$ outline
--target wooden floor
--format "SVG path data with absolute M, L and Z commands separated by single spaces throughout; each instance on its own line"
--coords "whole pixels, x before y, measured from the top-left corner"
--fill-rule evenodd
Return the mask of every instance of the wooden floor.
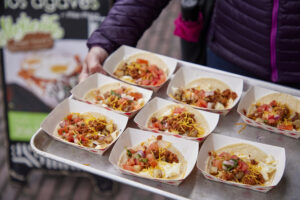
M 6 157 L 5 136 L 3 118 L 2 92 L 0 89 L 0 199 L 7 200 L 11 199 L 14 200 L 53 200 L 60 199 L 67 200 L 71 199 L 78 200 L 87 200 L 108 199 L 102 195 L 95 188 L 92 179 L 89 174 L 85 177 L 73 175 L 50 174 L 43 171 L 35 170 L 30 173 L 28 179 L 27 184 L 21 184 L 13 182 L 9 180 L 9 171 Z M 138 44 L 138 48 L 147 50 L 169 56 L 176 58 L 180 58 L 180 46 L 179 39 L 173 35 L 174 27 L 174 20 L 178 15 L 180 8 L 179 1 L 173 0 L 170 3 L 161 14 L 159 18 L 155 21 L 149 30 L 147 30 L 141 39 Z M 120 184 L 119 191 L 114 196 L 109 199 L 122 200 L 137 199 L 155 199 L 157 200 L 166 198 L 149 192 L 131 187 L 126 185 Z

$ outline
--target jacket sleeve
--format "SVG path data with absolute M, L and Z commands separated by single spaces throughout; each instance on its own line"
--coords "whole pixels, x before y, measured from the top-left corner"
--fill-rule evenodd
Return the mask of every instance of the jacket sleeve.
M 118 0 L 111 9 L 108 15 L 98 29 L 94 31 L 88 40 L 87 45 L 90 49 L 93 46 L 100 46 L 106 50 L 110 54 L 120 46 L 124 44 L 131 46 L 136 46 L 137 42 L 147 28 L 149 28 L 154 20 L 158 17 L 163 8 L 169 3 L 169 0 Z

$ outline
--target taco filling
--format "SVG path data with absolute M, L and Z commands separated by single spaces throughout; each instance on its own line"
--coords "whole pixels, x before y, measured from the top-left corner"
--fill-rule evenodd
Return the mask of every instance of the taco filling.
M 272 156 L 268 156 L 265 162 L 259 161 L 249 155 L 237 154 L 229 153 L 224 151 L 219 153 L 212 151 L 209 154 L 208 173 L 219 178 L 223 180 L 230 181 L 250 185 L 264 185 L 272 179 L 273 175 L 276 170 L 276 163 Z
M 158 86 L 162 84 L 166 81 L 166 76 L 165 72 L 156 65 L 154 64 L 150 64 L 148 60 L 144 59 L 140 59 L 138 57 L 135 61 L 125 62 L 120 65 L 113 74 L 118 78 L 125 81 L 136 84 L 146 86 Z
M 178 106 L 173 106 L 170 111 L 166 114 L 159 116 L 154 115 L 150 119 L 148 124 L 148 128 L 159 131 L 168 132 L 181 135 L 185 135 L 191 137 L 200 137 L 205 134 L 205 130 L 199 122 L 197 122 L 196 118 L 194 113 L 190 113 L 186 108 Z
M 147 141 L 140 144 L 139 146 L 131 148 L 126 148 L 121 159 L 121 167 L 126 170 L 136 173 L 140 175 L 152 178 L 167 179 L 172 179 L 180 177 L 184 175 L 185 162 L 179 153 L 172 147 L 171 143 L 162 140 L 162 136 L 160 135 L 155 138 L 154 137 Z
M 256 121 L 257 122 L 265 123 L 266 124 L 280 129 L 293 131 L 291 130 L 300 130 L 300 114 L 297 112 L 293 113 L 287 104 L 282 104 L 275 100 L 274 100 L 267 104 L 256 103 L 254 111 L 247 115 L 247 117 Z
M 135 91 L 130 87 L 129 87 L 122 86 L 117 89 L 113 89 L 107 90 L 105 93 L 101 92 L 101 89 L 96 89 L 92 90 L 85 95 L 84 99 L 89 101 L 92 103 L 97 104 L 101 104 L 108 107 L 118 111 L 125 112 L 132 112 L 139 109 L 144 106 L 144 101 L 143 94 Z
M 219 110 L 228 108 L 232 105 L 234 100 L 237 98 L 237 94 L 231 90 L 230 89 L 226 89 L 221 91 L 220 89 L 210 90 L 206 90 L 200 88 L 202 87 L 194 87 L 190 88 L 173 88 L 173 98 L 181 102 L 191 105 L 204 108 L 213 109 Z
M 57 129 L 57 133 L 59 137 L 69 142 L 77 144 L 81 146 L 89 147 L 97 149 L 101 149 L 104 148 L 114 141 L 118 134 L 116 126 L 112 120 L 108 120 L 105 116 L 94 113 L 86 113 L 82 114 L 78 113 L 71 113 L 65 117 L 58 125 Z

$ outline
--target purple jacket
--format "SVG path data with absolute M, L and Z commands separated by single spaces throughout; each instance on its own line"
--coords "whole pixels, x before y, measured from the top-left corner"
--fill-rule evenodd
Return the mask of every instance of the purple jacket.
M 223 0 L 217 1 L 209 35 L 209 46 L 213 52 L 232 63 L 244 69 L 252 72 L 259 77 L 275 82 L 286 83 L 300 83 L 300 1 L 280 0 L 252 0 L 236 1 Z
M 299 13 L 300 7 L 300 1 L 278 0 L 246 0 L 242 1 L 222 0 L 217 0 L 212 20 L 210 32 L 208 38 L 209 46 L 217 55 L 242 68 L 251 72 L 259 77 L 276 82 L 285 83 L 300 83 L 300 17 Z M 135 46 L 138 40 L 146 29 L 151 25 L 153 20 L 157 18 L 162 9 L 168 4 L 169 0 L 120 0 L 114 4 L 107 17 L 101 25 L 92 35 L 88 41 L 88 47 L 95 45 L 99 45 L 105 49 L 110 53 L 123 44 Z
M 87 44 L 89 48 L 96 45 L 100 46 L 106 50 L 110 54 L 120 46 L 124 44 L 124 45 L 135 46 L 140 38 L 143 34 L 146 29 L 150 27 L 152 23 L 159 15 L 162 10 L 169 2 L 169 0 L 118 0 L 114 5 L 110 11 L 108 15 L 104 21 L 97 30 L 96 29 L 88 40 Z

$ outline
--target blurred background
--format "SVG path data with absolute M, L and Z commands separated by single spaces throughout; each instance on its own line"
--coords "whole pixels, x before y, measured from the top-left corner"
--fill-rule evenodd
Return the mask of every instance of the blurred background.
M 70 199 L 81 200 L 112 199 L 120 199 L 124 200 L 129 199 L 166 199 L 166 198 L 152 193 L 122 184 L 117 184 L 118 186 L 114 191 L 113 197 L 109 194 L 104 194 L 104 192 L 99 190 L 95 181 L 93 175 L 80 172 L 64 172 L 41 169 L 30 170 L 27 177 L 23 182 L 11 180 L 10 175 L 18 179 L 18 174 L 14 172 L 10 171 L 8 163 L 10 159 L 8 151 L 9 145 L 6 141 L 7 137 L 5 129 L 4 113 L 3 85 L 1 85 L 0 96 L 0 199 L 9 200 L 9 199 L 24 200 L 31 200 L 35 199 L 40 200 L 62 199 L 66 200 Z M 137 47 L 143 49 L 176 58 L 181 58 L 180 39 L 173 35 L 175 18 L 177 18 L 180 11 L 180 3 L 176 0 L 172 0 L 168 6 L 164 10 L 159 17 L 145 33 L 138 43 Z M 56 103 L 48 99 L 41 105 L 37 99 L 33 98 L 27 100 L 22 98 L 23 92 L 16 84 L 10 84 L 7 93 L 8 98 L 17 99 L 14 101 L 10 101 L 8 105 L 8 109 L 18 110 L 25 107 L 29 110 L 35 110 L 47 112 L 51 109 L 51 105 Z M 5 52 L 6 60 L 16 60 L 18 53 L 11 55 L 9 51 Z M 89 29 L 93 30 L 97 26 L 90 22 Z M 14 150 L 14 146 L 11 146 L 10 153 Z M 17 135 L 9 137 L 19 139 Z M 84 46 L 81 53 L 87 50 Z M 10 90 L 14 91 L 13 96 L 11 96 Z M 38 93 L 38 89 L 34 88 L 33 90 Z M 17 77 L 10 77 L 13 80 Z M 18 75 L 22 74 L 19 70 Z M 12 45 L 11 48 L 17 47 Z M 0 84 L 3 84 L 1 79 Z M 21 179 L 24 177 L 19 177 Z

